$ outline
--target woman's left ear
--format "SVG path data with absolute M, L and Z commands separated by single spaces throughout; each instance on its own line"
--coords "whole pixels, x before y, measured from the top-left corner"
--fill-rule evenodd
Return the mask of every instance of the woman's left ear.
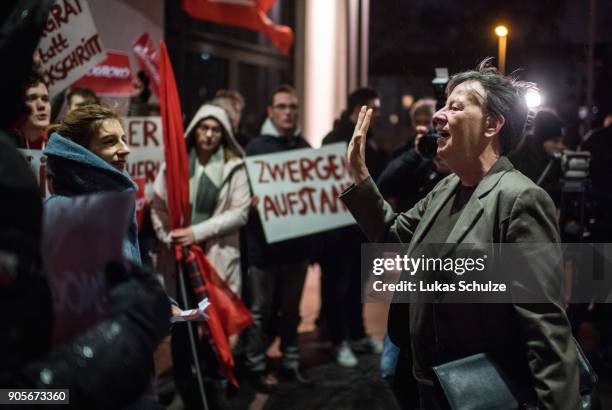
M 502 116 L 487 116 L 485 126 L 484 135 L 489 138 L 499 134 L 505 123 L 505 118 Z

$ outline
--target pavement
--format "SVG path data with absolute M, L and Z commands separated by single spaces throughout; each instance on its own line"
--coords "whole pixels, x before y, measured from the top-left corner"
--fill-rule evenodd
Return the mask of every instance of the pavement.
M 268 395 L 255 392 L 246 380 L 240 367 L 236 367 L 236 374 L 241 382 L 241 388 L 230 397 L 229 404 L 232 410 L 277 410 L 306 410 L 311 409 L 332 410 L 399 410 L 400 408 L 386 382 L 381 378 L 379 368 L 380 356 L 374 354 L 358 355 L 359 364 L 353 368 L 343 368 L 335 363 L 330 342 L 322 341 L 315 323 L 320 308 L 319 285 L 320 272 L 317 267 L 311 267 L 307 276 L 301 303 L 302 322 L 298 330 L 302 365 L 309 377 L 316 381 L 315 387 L 309 389 L 290 383 L 279 382 L 276 393 Z M 367 331 L 376 340 L 381 341 L 385 333 L 388 305 L 366 304 L 364 310 L 364 319 Z M 601 371 L 599 387 L 603 410 L 612 408 L 612 368 Z M 267 352 L 269 360 L 270 381 L 277 381 L 274 374 L 278 369 L 280 362 L 279 340 L 275 341 Z M 183 407 L 178 394 L 168 408 L 170 410 L 181 410 Z M 586 347 L 591 343 L 592 333 L 586 332 Z

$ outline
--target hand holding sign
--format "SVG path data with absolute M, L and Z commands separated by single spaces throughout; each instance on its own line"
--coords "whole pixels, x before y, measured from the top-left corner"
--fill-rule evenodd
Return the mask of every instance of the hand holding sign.
M 192 309 L 184 311 L 180 309 L 173 306 L 173 315 L 170 319 L 171 323 L 209 320 L 209 316 L 204 312 L 210 304 L 208 298 L 204 298 L 203 300 L 199 302 L 197 309 Z
M 349 165 L 349 171 L 354 184 L 358 184 L 369 177 L 369 172 L 366 165 L 365 158 L 365 151 L 366 139 L 373 111 L 372 109 L 367 109 L 367 106 L 362 106 L 358 118 L 353 135 L 348 147 L 347 154 L 347 161 Z

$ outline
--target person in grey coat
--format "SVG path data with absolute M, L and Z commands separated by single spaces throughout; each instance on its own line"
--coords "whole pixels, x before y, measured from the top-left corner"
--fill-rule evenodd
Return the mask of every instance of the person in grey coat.
M 423 243 L 471 244 L 488 243 L 558 243 L 559 237 L 554 205 L 546 193 L 514 168 L 504 156 L 511 148 L 511 141 L 523 131 L 528 112 L 523 96 L 524 91 L 532 85 L 500 75 L 487 58 L 475 70 L 458 74 L 451 78 L 447 88 L 448 99 L 446 105 L 435 114 L 434 121 L 439 134 L 437 155 L 444 159 L 453 173 L 440 181 L 436 187 L 410 210 L 397 215 L 383 199 L 371 178 L 365 164 L 365 139 L 372 111 L 363 108 L 347 153 L 349 166 L 354 183 L 341 197 L 371 242 L 392 242 L 408 244 L 408 256 L 416 245 Z M 579 376 L 576 348 L 562 304 L 561 286 L 554 278 L 540 285 L 547 303 L 467 304 L 458 305 L 422 303 L 391 304 L 388 325 L 389 336 L 402 350 L 402 354 L 412 354 L 414 375 L 417 381 L 422 408 L 431 409 L 449 408 L 449 404 L 433 372 L 433 367 L 478 353 L 496 351 L 515 358 L 512 367 L 524 369 L 537 397 L 537 409 L 580 409 Z M 545 254 L 540 266 L 533 267 L 534 280 L 541 280 L 538 268 L 552 262 Z

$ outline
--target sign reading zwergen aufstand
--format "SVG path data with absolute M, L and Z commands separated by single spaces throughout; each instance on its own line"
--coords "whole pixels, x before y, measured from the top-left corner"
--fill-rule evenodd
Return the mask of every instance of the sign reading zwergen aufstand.
M 319 149 L 299 149 L 277 153 L 246 157 L 247 170 L 254 195 L 258 196 L 257 208 L 263 227 L 267 242 L 272 243 L 353 224 L 356 222 L 337 196 L 352 183 L 347 169 L 346 158 L 346 143 L 342 142 L 325 146 Z

